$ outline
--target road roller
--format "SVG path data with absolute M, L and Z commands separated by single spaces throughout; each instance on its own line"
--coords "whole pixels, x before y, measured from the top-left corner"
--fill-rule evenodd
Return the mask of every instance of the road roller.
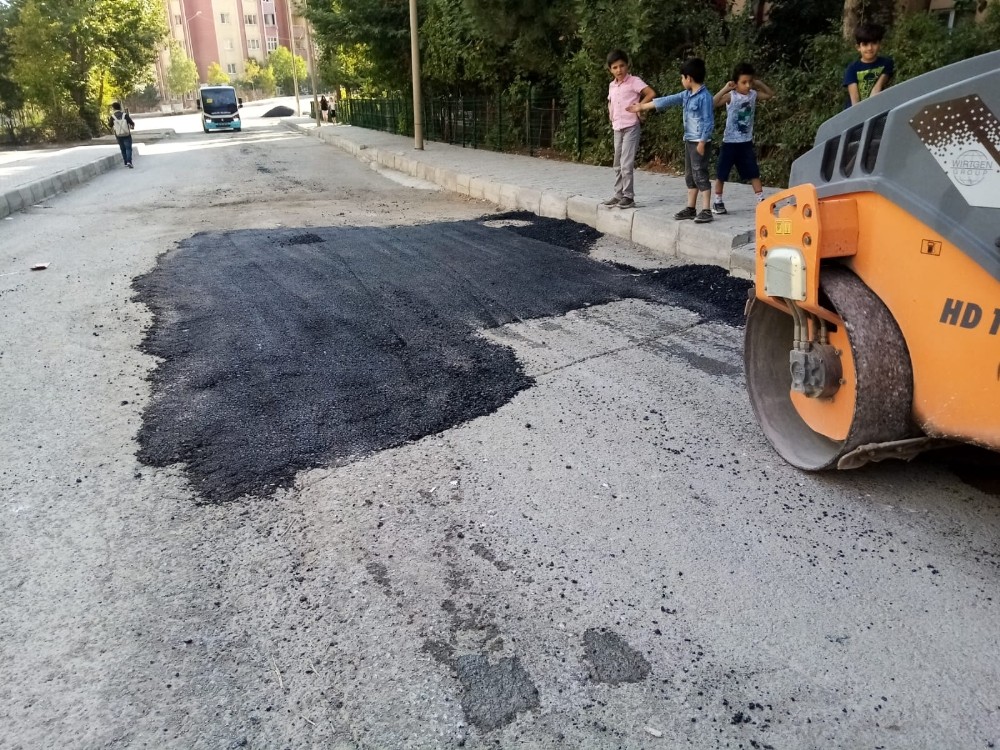
M 812 148 L 793 163 L 788 188 L 762 201 L 756 212 L 754 285 L 747 308 L 744 349 L 746 384 L 752 408 L 767 439 L 785 460 L 802 470 L 848 469 L 888 458 L 908 459 L 929 448 L 964 442 L 1000 452 L 1000 51 L 961 61 L 898 84 L 831 118 L 819 128 Z

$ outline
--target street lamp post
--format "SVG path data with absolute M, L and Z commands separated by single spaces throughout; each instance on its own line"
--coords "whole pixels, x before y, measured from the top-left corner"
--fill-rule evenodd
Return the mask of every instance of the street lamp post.
M 296 68 L 294 30 L 292 22 L 291 0 L 286 0 L 286 8 L 288 20 L 290 46 L 290 50 L 292 58 L 291 62 L 294 92 L 296 103 L 296 117 L 301 116 L 301 109 L 298 80 Z
M 184 15 L 184 7 L 182 4 L 181 8 L 183 20 L 183 29 L 188 57 L 191 61 L 195 61 L 193 49 L 193 43 L 190 34 L 190 20 L 191 20 L 202 15 L 202 11 L 199 10 L 189 17 Z M 186 106 L 182 98 L 182 107 Z M 200 73 L 199 75 L 199 83 L 200 81 Z
M 417 10 L 417 0 L 410 0 L 409 5 L 411 40 L 411 61 L 413 96 L 414 118 L 414 149 L 423 150 L 422 99 L 420 85 L 420 67 Z
M 322 123 L 322 112 L 319 105 L 317 85 L 315 69 L 315 53 L 313 47 L 309 20 L 305 18 L 306 22 L 306 33 L 308 62 L 313 98 L 313 105 L 316 122 L 318 128 Z
M 202 11 L 199 10 L 189 17 L 184 17 L 184 33 L 187 52 L 189 59 L 194 60 L 193 45 L 190 34 L 190 26 L 189 21 L 202 15 Z

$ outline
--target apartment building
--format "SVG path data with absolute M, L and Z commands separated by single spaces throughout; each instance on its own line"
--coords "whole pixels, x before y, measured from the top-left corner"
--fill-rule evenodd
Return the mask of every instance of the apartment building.
M 305 20 L 296 14 L 290 0 L 162 0 L 171 37 L 197 66 L 200 82 L 207 82 L 208 67 L 215 61 L 232 78 L 243 76 L 247 59 L 255 59 L 263 65 L 269 53 L 281 46 L 291 49 L 290 30 L 294 31 L 294 43 L 297 54 L 305 58 Z M 161 52 L 156 68 L 162 95 L 165 91 L 161 81 L 170 64 L 169 49 Z

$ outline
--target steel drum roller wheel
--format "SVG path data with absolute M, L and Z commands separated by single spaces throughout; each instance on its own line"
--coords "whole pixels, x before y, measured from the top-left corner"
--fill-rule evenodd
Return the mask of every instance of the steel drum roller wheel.
M 853 395 L 853 410 L 844 439 L 832 439 L 808 424 L 798 410 L 792 397 L 789 358 L 793 340 L 793 321 L 791 315 L 757 300 L 751 304 L 746 323 L 744 363 L 748 392 L 753 410 L 767 438 L 786 461 L 803 470 L 819 470 L 835 468 L 840 457 L 862 445 L 900 440 L 920 433 L 912 427 L 912 370 L 908 351 L 898 326 L 883 302 L 849 269 L 834 266 L 822 269 L 820 287 L 832 310 L 842 318 L 853 359 L 854 377 L 843 384 L 834 401 Z M 822 416 L 823 402 L 811 404 L 810 422 L 814 425 Z M 853 389 L 853 394 L 844 393 L 844 389 Z

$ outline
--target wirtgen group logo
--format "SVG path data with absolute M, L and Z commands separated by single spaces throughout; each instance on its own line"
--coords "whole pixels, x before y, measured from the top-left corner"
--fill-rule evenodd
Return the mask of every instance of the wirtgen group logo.
M 951 172 L 959 183 L 966 186 L 973 186 L 978 184 L 985 178 L 993 164 L 992 160 L 983 152 L 976 150 L 970 150 L 962 153 L 953 161 Z
M 1000 121 L 978 95 L 971 95 L 928 106 L 910 120 L 911 126 L 955 187 L 970 206 L 1000 208 Z

